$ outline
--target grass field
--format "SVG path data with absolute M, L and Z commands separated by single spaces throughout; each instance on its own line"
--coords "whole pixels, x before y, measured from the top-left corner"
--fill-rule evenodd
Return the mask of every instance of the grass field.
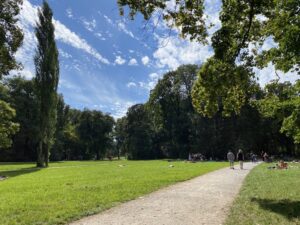
M 271 170 L 266 167 L 274 166 L 271 164 L 262 164 L 255 168 L 247 177 L 238 198 L 236 199 L 226 223 L 228 225 L 300 225 L 300 163 L 296 164 L 290 164 L 291 167 L 287 170 Z
M 121 203 L 153 191 L 176 182 L 183 181 L 202 174 L 227 166 L 227 163 L 203 162 L 205 163 L 187 163 L 180 161 L 176 162 L 158 161 L 117 161 L 87 162 L 84 161 L 80 162 L 71 162 L 51 163 L 49 168 L 39 170 L 33 167 L 36 165 L 29 163 L 0 163 L 0 175 L 8 176 L 8 180 L 0 181 L 0 225 L 26 224 L 30 225 L 45 224 L 64 224 L 73 220 L 92 214 L 96 213 Z M 171 163 L 174 167 L 170 167 Z

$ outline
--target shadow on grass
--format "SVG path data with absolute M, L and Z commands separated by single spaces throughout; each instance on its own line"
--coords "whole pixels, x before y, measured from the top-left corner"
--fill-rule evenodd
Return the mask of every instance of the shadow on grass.
M 10 178 L 22 175 L 31 173 L 36 172 L 40 170 L 40 168 L 35 167 L 31 167 L 29 168 L 25 168 L 14 170 L 2 171 L 0 172 L 0 176 L 4 176 L 5 177 Z
M 295 218 L 300 218 L 300 201 L 292 201 L 288 199 L 277 200 L 265 199 L 252 198 L 251 201 L 254 202 L 258 203 L 260 207 L 264 209 L 275 213 L 280 214 L 290 220 L 297 219 Z

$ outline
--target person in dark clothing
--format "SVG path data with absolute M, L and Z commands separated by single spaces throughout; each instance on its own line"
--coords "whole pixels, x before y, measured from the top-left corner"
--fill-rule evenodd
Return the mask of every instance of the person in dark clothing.
M 264 162 L 264 156 L 265 152 L 263 151 L 262 150 L 260 157 L 261 155 L 261 158 Z
M 243 168 L 244 155 L 241 149 L 240 148 L 237 155 L 237 159 L 240 163 L 240 169 L 244 169 Z
M 269 157 L 269 156 L 266 151 L 263 156 L 264 161 L 266 162 L 270 162 Z
M 233 153 L 229 150 L 228 155 L 227 153 L 227 158 L 230 163 L 230 169 L 234 169 L 234 163 L 235 157 Z

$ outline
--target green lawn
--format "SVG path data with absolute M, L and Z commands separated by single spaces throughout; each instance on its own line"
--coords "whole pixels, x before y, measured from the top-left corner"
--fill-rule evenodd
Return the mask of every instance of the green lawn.
M 9 176 L 8 180 L 0 181 L 0 225 L 26 224 L 30 225 L 41 224 L 64 224 L 73 220 L 92 214 L 153 191 L 176 182 L 183 181 L 229 165 L 226 163 L 217 163 L 213 162 L 197 163 L 187 163 L 180 161 L 175 162 L 159 161 L 115 161 L 111 162 L 107 161 L 95 162 L 81 161 L 83 162 L 71 162 L 51 163 L 49 168 L 40 170 L 36 169 L 32 163 L 0 163 L 0 175 Z
M 255 168 L 247 177 L 241 191 L 232 208 L 226 223 L 228 225 L 296 225 L 300 225 L 300 163 L 296 164 L 290 164 L 291 167 L 287 170 L 271 170 L 267 168 L 276 164 L 262 164 Z

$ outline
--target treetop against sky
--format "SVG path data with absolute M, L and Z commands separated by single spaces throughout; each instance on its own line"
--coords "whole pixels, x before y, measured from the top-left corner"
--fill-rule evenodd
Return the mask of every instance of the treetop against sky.
M 83 0 L 73 1 L 59 1 L 49 0 L 49 4 L 53 10 L 54 16 L 55 33 L 60 56 L 60 75 L 59 92 L 63 93 L 66 102 L 73 107 L 81 109 L 85 107 L 111 113 L 115 117 L 122 117 L 126 112 L 128 107 L 136 103 L 144 102 L 148 99 L 150 91 L 166 71 L 173 70 L 183 64 L 201 64 L 214 54 L 211 46 L 178 38 L 178 32 L 175 28 L 170 30 L 160 18 L 159 14 L 154 14 L 149 22 L 145 22 L 140 14 L 134 20 L 130 20 L 126 13 L 124 17 L 120 16 L 117 1 L 101 1 L 91 0 L 87 2 Z M 23 64 L 24 69 L 19 73 L 28 78 L 32 78 L 35 74 L 33 59 L 37 41 L 36 41 L 33 28 L 37 19 L 37 7 L 41 5 L 42 0 L 24 0 L 19 23 L 24 33 L 24 44 L 17 53 L 16 57 Z M 220 0 L 205 1 L 205 17 L 208 23 L 214 23 L 213 27 L 208 30 L 209 37 L 220 27 L 219 12 L 222 6 Z M 275 78 L 274 67 L 270 64 L 262 70 L 255 69 L 261 85 Z M 297 76 L 294 72 L 284 76 L 279 73 L 283 80 L 295 81 Z M 261 49 L 268 49 L 275 45 L 273 39 L 268 38 Z M 174 7 L 174 1 L 167 1 L 168 7 Z

